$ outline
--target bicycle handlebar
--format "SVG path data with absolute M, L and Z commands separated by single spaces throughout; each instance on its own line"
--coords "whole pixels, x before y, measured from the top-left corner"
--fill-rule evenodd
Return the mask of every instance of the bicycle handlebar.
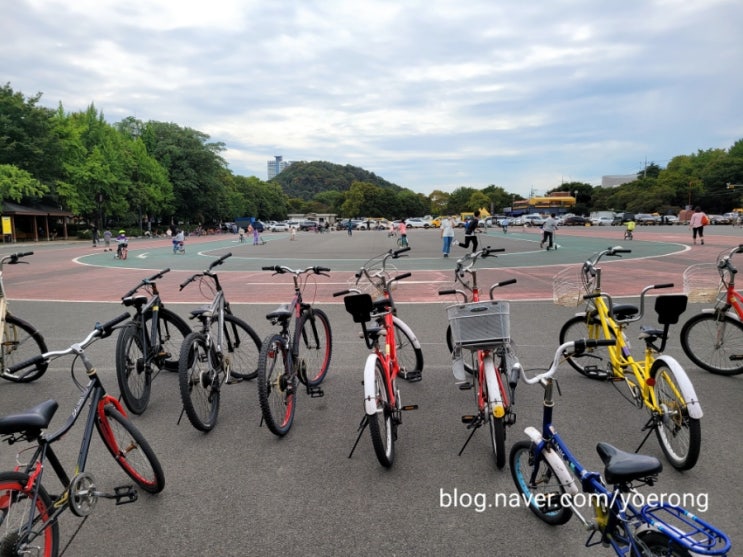
M 284 265 L 276 265 L 272 266 L 263 266 L 261 270 L 267 271 L 271 271 L 277 274 L 283 274 L 288 273 L 298 275 L 310 272 L 317 274 L 322 274 L 330 272 L 332 269 L 321 266 L 313 266 L 302 269 L 296 269 L 296 270 Z
M 50 351 L 33 357 L 25 361 L 9 367 L 8 372 L 12 374 L 22 369 L 66 355 L 85 348 L 98 338 L 104 338 L 110 335 L 116 325 L 130 318 L 130 314 L 125 312 L 115 318 L 103 324 L 97 323 L 92 331 L 88 334 L 84 340 L 79 343 L 74 344 L 64 350 L 54 351 Z M 18 377 L 22 378 L 26 375 L 33 372 L 35 370 L 28 370 L 27 374 L 22 374 Z
M 210 265 L 207 270 L 207 272 L 212 270 L 215 267 L 222 264 L 226 259 L 232 256 L 232 252 L 228 252 L 228 253 L 222 256 L 210 264 Z
M 200 273 L 197 273 L 188 278 L 188 279 L 179 285 L 179 290 L 183 290 L 186 286 L 198 278 L 202 276 L 208 276 L 214 278 L 216 282 L 216 275 L 211 272 L 213 268 L 217 266 L 222 264 L 226 259 L 232 256 L 231 251 L 216 260 L 212 262 L 206 270 Z
M 556 372 L 562 359 L 567 353 L 571 356 L 579 354 L 583 352 L 588 348 L 603 346 L 612 346 L 616 344 L 616 339 L 580 339 L 573 341 L 568 341 L 560 345 L 557 349 L 550 368 L 546 371 L 530 378 L 526 374 L 526 372 L 522 367 L 521 372 L 521 376 L 527 384 L 533 384 L 544 381 L 552 377 Z
M 163 270 L 147 278 L 141 280 L 136 287 L 132 288 L 132 289 L 122 296 L 122 299 L 128 298 L 134 294 L 137 290 L 143 286 L 147 285 L 161 278 L 166 274 L 171 271 L 170 267 Z
M 32 250 L 28 252 L 19 252 L 2 257 L 0 263 L 17 264 L 19 261 L 19 259 L 28 256 L 35 254 Z

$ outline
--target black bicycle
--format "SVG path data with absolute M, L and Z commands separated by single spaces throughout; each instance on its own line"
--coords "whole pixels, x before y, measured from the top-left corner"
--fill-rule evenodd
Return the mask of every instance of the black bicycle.
M 119 331 L 116 348 L 116 373 L 122 399 L 129 410 L 135 414 L 142 414 L 147 407 L 150 399 L 152 381 L 163 369 L 174 372 L 178 372 L 180 349 L 183 341 L 192 329 L 185 320 L 172 311 L 165 308 L 159 294 L 156 281 L 171 270 L 167 268 L 151 276 L 144 279 L 122 297 L 122 304 L 127 307 L 134 307 L 136 312 L 128 325 Z M 141 289 L 145 290 L 150 296 L 134 295 Z
M 179 286 L 181 290 L 197 279 L 203 294 L 211 299 L 209 304 L 191 312 L 191 318 L 201 321 L 201 329 L 193 331 L 185 338 L 181 347 L 179 366 L 179 381 L 181 396 L 188 419 L 195 428 L 205 432 L 210 431 L 217 424 L 222 384 L 236 383 L 244 379 L 251 379 L 256 376 L 258 357 L 261 350 L 261 341 L 253 329 L 243 320 L 233 315 L 226 299 L 217 275 L 213 270 L 233 254 L 228 253 L 211 263 L 207 270 L 195 274 Z
M 278 436 L 284 436 L 292 427 L 298 382 L 303 383 L 310 397 L 321 397 L 325 394 L 319 386 L 327 374 L 332 354 L 332 336 L 329 318 L 323 311 L 303 301 L 303 293 L 310 275 L 327 275 L 330 269 L 318 266 L 295 270 L 285 266 L 278 265 L 262 268 L 277 274 L 291 273 L 294 285 L 294 294 L 290 303 L 284 304 L 265 316 L 271 323 L 280 325 L 280 332 L 267 336 L 263 343 L 259 359 L 258 374 L 258 393 L 263 419 L 271 432 Z M 294 331 L 289 331 L 293 317 Z
M 116 486 L 109 493 L 100 490 L 93 474 L 86 469 L 94 428 L 98 431 L 105 446 L 123 470 L 141 489 L 154 495 L 164 488 L 164 473 L 156 456 L 142 434 L 129 419 L 117 399 L 107 394 L 99 376 L 85 352 L 86 348 L 95 341 L 109 336 L 117 325 L 130 317 L 125 313 L 103 325 L 97 324 L 84 340 L 63 350 L 47 352 L 10 368 L 13 372 L 66 355 L 75 355 L 71 368 L 73 380 L 82 393 L 66 422 L 58 431 L 50 433 L 46 431 L 58 407 L 58 401 L 49 400 L 25 411 L 0 418 L 0 440 L 11 445 L 20 442 L 36 443 L 29 459 L 26 446 L 18 451 L 19 466 L 13 471 L 0 473 L 0 556 L 28 555 L 54 557 L 66 550 L 79 529 L 72 535 L 63 549 L 59 551 L 59 518 L 68 508 L 78 517 L 85 518 L 91 514 L 99 498 L 113 499 L 117 505 L 136 501 L 138 496 L 133 485 Z M 71 477 L 52 447 L 67 434 L 84 412 L 88 408 L 79 454 Z M 50 466 L 61 483 L 63 490 L 59 495 L 50 495 L 42 483 L 43 471 Z M 81 385 L 75 377 L 75 363 L 81 361 L 89 382 Z

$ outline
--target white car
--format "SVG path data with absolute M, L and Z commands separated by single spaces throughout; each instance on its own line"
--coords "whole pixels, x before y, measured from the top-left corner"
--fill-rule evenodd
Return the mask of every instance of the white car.
M 406 226 L 410 228 L 429 228 L 432 226 L 431 222 L 426 221 L 420 218 L 410 218 L 405 221 Z
M 274 223 L 269 226 L 269 230 L 272 232 L 285 232 L 289 231 L 289 227 L 288 223 L 284 222 L 276 222 L 278 223 Z
M 599 217 L 595 217 L 590 219 L 592 225 L 597 226 L 611 226 L 613 223 L 613 218 L 606 216 L 601 216 Z

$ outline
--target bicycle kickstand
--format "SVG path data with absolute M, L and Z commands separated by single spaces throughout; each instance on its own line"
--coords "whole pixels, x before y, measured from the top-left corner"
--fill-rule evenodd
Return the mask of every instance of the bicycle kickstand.
M 468 424 L 467 428 L 472 430 L 469 436 L 468 436 L 458 454 L 458 457 L 462 455 L 466 447 L 476 432 L 483 423 L 482 417 L 478 416 L 462 416 L 462 422 Z
M 369 422 L 367 413 L 366 415 L 365 413 L 358 427 L 358 435 L 352 448 L 348 456 L 349 460 L 351 458 L 360 440 L 363 433 Z

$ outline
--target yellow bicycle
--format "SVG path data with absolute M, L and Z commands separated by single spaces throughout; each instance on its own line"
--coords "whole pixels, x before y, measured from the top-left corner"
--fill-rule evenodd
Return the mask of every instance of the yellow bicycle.
M 687 295 L 664 295 L 656 297 L 655 308 L 661 328 L 641 325 L 639 339 L 645 342 L 644 358 L 638 361 L 633 358 L 630 344 L 625 333 L 628 325 L 641 319 L 644 314 L 646 293 L 651 290 L 672 287 L 673 283 L 646 286 L 640 294 L 640 307 L 628 304 L 614 305 L 611 296 L 601 291 L 601 269 L 597 266 L 603 256 L 619 256 L 632 250 L 614 247 L 596 253 L 583 264 L 580 273 L 581 284 L 574 299 L 576 304 L 582 299 L 587 303 L 586 309 L 567 321 L 560 331 L 560 344 L 575 338 L 616 339 L 614 346 L 599 346 L 565 357 L 572 367 L 587 377 L 610 382 L 615 386 L 623 382 L 630 393 L 624 397 L 639 408 L 646 408 L 651 415 L 642 430 L 648 432 L 636 450 L 639 450 L 654 430 L 663 452 L 671 464 L 678 470 L 691 469 L 696 463 L 700 454 L 702 409 L 690 379 L 677 360 L 663 353 L 667 342 L 670 325 L 677 323 L 687 304 Z M 565 304 L 566 300 L 563 276 L 557 275 L 554 282 L 555 302 Z

